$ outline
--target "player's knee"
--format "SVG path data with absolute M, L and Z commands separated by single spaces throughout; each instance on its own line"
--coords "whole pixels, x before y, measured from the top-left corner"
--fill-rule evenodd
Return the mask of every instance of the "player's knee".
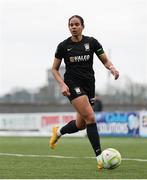
M 86 113 L 88 114 L 84 114 L 83 116 L 84 120 L 85 118 L 86 124 L 92 123 L 95 123 L 95 118 L 94 113 Z

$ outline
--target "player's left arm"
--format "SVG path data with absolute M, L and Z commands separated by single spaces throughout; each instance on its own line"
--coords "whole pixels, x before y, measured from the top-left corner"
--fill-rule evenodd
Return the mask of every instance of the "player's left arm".
M 98 56 L 100 60 L 109 71 L 110 69 L 111 74 L 114 76 L 115 80 L 119 78 L 119 72 L 114 66 L 105 53 L 102 53 L 102 54 Z

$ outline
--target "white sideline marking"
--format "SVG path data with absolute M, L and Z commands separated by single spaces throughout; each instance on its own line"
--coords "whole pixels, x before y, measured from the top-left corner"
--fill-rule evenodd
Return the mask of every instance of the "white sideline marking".
M 140 159 L 128 158 L 122 158 L 122 160 L 133 161 L 134 161 L 147 162 L 147 159 Z
M 70 156 L 66 156 L 52 155 L 39 155 L 35 154 L 37 155 L 29 154 L 20 154 L 6 153 L 0 153 L 0 156 L 8 156 L 23 157 L 32 157 L 47 158 L 57 158 L 72 159 L 76 159 L 74 158 L 79 159 L 79 158 L 82 159 L 93 159 L 96 157 L 80 157 Z M 147 162 L 147 159 L 143 159 L 129 158 L 122 158 L 122 160 L 129 161 L 136 161 L 143 162 Z
M 26 154 L 19 154 L 5 153 L 0 153 L 0 156 L 9 156 L 22 157 L 34 157 L 47 158 L 71 158 L 69 159 L 75 158 L 79 158 L 77 157 L 64 156 L 54 155 L 40 155 Z

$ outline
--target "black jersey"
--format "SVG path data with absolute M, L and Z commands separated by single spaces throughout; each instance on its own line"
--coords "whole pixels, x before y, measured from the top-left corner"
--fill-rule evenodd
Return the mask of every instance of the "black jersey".
M 94 80 L 93 61 L 93 57 L 94 53 L 98 56 L 104 53 L 102 46 L 95 38 L 86 36 L 83 36 L 81 41 L 79 42 L 73 42 L 70 37 L 65 40 L 58 45 L 55 55 L 56 58 L 61 59 L 63 58 L 64 59 L 66 71 L 65 72 L 64 79 L 77 79 L 82 81 L 83 80 Z

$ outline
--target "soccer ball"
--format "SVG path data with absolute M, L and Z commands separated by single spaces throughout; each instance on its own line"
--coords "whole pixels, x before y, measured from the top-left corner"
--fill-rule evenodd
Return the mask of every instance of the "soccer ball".
M 102 160 L 103 168 L 108 169 L 113 169 L 117 167 L 121 164 L 121 155 L 119 151 L 113 148 L 108 148 L 104 150 L 103 149 L 101 156 Z

